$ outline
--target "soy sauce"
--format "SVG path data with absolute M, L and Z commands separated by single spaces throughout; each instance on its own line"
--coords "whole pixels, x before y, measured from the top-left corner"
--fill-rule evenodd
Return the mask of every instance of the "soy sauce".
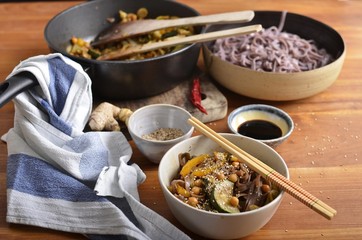
M 251 120 L 244 122 L 240 125 L 239 125 L 237 130 L 239 134 L 260 140 L 265 140 L 278 138 L 282 136 L 282 130 L 275 124 L 271 122 L 264 120 Z

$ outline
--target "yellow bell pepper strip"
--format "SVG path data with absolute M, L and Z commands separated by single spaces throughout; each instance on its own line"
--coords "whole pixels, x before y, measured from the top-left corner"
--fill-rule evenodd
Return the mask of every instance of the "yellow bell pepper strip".
M 209 165 L 203 167 L 195 168 L 192 172 L 192 176 L 199 177 L 205 176 L 209 174 L 210 174 L 218 169 L 223 165 L 226 160 L 226 156 L 224 153 L 220 152 L 214 152 L 214 155 L 217 160 L 218 158 L 218 161 L 214 162 Z
M 205 159 L 210 156 L 207 154 L 202 154 L 186 162 L 186 163 L 182 168 L 180 172 L 180 174 L 183 178 L 184 177 L 191 172 L 194 168 L 205 160 Z
M 190 197 L 191 194 L 183 187 L 178 184 L 176 184 L 176 190 L 179 195 L 181 195 L 185 197 Z
M 222 164 L 214 164 L 211 166 L 203 167 L 195 169 L 192 173 L 192 176 L 199 177 L 205 176 L 212 173 L 213 172 L 218 169 L 221 165 Z
M 234 162 L 239 161 L 237 162 L 241 162 L 238 158 L 233 155 L 230 156 L 230 161 Z

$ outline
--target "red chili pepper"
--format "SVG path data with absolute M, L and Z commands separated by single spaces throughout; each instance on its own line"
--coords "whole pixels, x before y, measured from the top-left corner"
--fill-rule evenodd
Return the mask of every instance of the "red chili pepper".
M 206 109 L 202 106 L 201 102 L 202 98 L 201 92 L 200 81 L 198 77 L 197 77 L 193 80 L 193 84 L 191 92 L 191 101 L 194 106 L 199 109 L 202 113 L 207 114 L 207 113 Z

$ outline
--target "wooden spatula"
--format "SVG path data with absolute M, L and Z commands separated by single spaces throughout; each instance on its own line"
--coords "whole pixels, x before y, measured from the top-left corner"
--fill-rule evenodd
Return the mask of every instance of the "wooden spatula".
M 148 19 L 116 24 L 107 29 L 99 34 L 91 44 L 93 47 L 130 37 L 170 27 L 175 27 L 196 25 L 217 24 L 234 23 L 238 23 L 247 22 L 253 19 L 254 15 L 254 11 L 241 11 L 237 12 L 232 12 L 200 16 L 192 17 L 163 20 Z
M 200 42 L 204 42 L 214 40 L 218 38 L 228 37 L 237 35 L 248 34 L 262 30 L 262 26 L 258 24 L 259 25 L 253 25 L 225 30 L 218 31 L 201 34 L 164 41 L 133 46 L 128 48 L 124 50 L 124 49 L 113 51 L 107 54 L 102 55 L 96 60 L 107 60 L 120 59 L 133 54 L 145 52 L 161 48 L 173 46 L 182 44 L 186 44 Z

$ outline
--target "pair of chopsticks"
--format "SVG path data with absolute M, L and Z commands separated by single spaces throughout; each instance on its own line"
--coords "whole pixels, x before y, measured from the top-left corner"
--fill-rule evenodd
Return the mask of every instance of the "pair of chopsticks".
M 197 130 L 215 142 L 227 151 L 235 156 L 241 160 L 246 164 L 252 169 L 263 176 L 267 179 L 275 184 L 282 190 L 283 190 L 310 208 L 326 218 L 330 220 L 336 215 L 337 211 L 326 204 L 293 182 L 289 180 L 267 165 L 261 161 L 238 147 L 208 127 L 196 118 L 192 117 L 187 121 Z

